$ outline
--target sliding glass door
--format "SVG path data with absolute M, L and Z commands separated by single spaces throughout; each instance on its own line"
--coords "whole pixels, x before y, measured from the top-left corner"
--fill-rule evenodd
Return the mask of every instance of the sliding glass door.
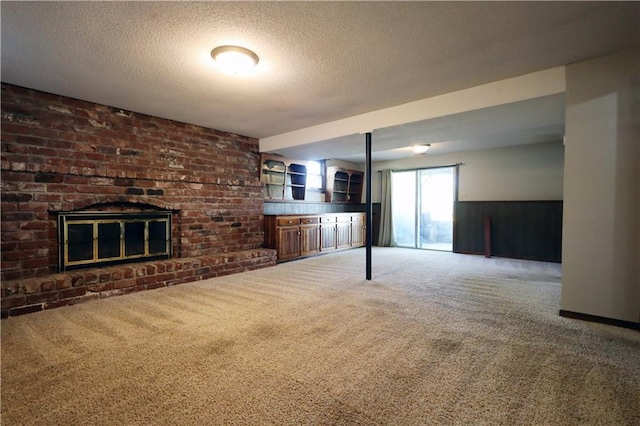
M 392 209 L 394 244 L 397 246 L 449 251 L 453 250 L 453 212 L 455 188 L 455 167 L 436 168 L 395 172 L 392 175 Z
M 455 176 L 455 168 L 451 167 L 420 170 L 419 175 L 420 186 L 418 194 L 420 208 L 419 233 L 418 248 L 452 251 L 453 235 L 453 219 Z
M 416 220 L 417 190 L 416 171 L 405 171 L 401 172 L 392 172 L 392 180 L 391 191 L 393 227 L 393 245 L 405 247 L 416 247 L 417 233 L 416 234 L 417 224 Z

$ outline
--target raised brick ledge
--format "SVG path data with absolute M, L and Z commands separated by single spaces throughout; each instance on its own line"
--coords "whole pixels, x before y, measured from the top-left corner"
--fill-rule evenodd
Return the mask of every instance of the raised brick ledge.
M 263 248 L 191 258 L 180 258 L 150 262 L 120 265 L 102 268 L 76 271 L 20 280 L 2 281 L 1 317 L 3 318 L 114 296 L 164 287 L 276 265 L 276 251 Z

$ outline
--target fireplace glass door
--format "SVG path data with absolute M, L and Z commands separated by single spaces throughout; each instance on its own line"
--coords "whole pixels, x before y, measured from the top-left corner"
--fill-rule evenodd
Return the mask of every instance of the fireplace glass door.
M 167 258 L 171 257 L 171 212 L 117 213 L 84 212 L 74 212 L 59 214 L 60 254 L 60 271 L 101 266 L 135 261 Z

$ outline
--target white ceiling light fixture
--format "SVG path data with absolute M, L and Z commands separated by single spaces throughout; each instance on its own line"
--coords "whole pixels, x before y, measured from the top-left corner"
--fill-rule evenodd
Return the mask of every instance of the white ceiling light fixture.
M 425 154 L 429 149 L 431 145 L 429 144 L 423 144 L 419 145 L 415 145 L 411 147 L 414 154 L 420 155 L 421 154 Z
M 253 51 L 239 46 L 226 45 L 224 46 L 219 46 L 212 50 L 211 55 L 215 62 L 226 72 L 233 74 L 246 74 L 259 62 L 259 58 Z

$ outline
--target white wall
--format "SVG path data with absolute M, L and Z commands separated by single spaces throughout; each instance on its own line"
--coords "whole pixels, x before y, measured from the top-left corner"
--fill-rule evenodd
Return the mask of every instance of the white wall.
M 567 89 L 563 242 L 563 267 L 561 309 L 574 312 L 633 322 L 640 322 L 640 183 L 640 107 L 640 51 L 632 51 L 566 66 Z
M 373 202 L 380 202 L 380 175 L 376 172 L 383 169 L 407 169 L 438 166 L 459 163 L 464 163 L 460 166 L 459 183 L 459 201 L 510 201 L 533 200 L 563 200 L 563 176 L 564 148 L 561 140 L 557 142 L 522 145 L 501 148 L 470 151 L 439 155 L 423 155 L 401 160 L 373 163 Z
M 353 170 L 364 171 L 364 164 L 359 164 L 333 159 L 328 159 L 324 162 L 326 162 L 326 167 L 333 167 L 331 166 L 339 167 L 350 170 Z

